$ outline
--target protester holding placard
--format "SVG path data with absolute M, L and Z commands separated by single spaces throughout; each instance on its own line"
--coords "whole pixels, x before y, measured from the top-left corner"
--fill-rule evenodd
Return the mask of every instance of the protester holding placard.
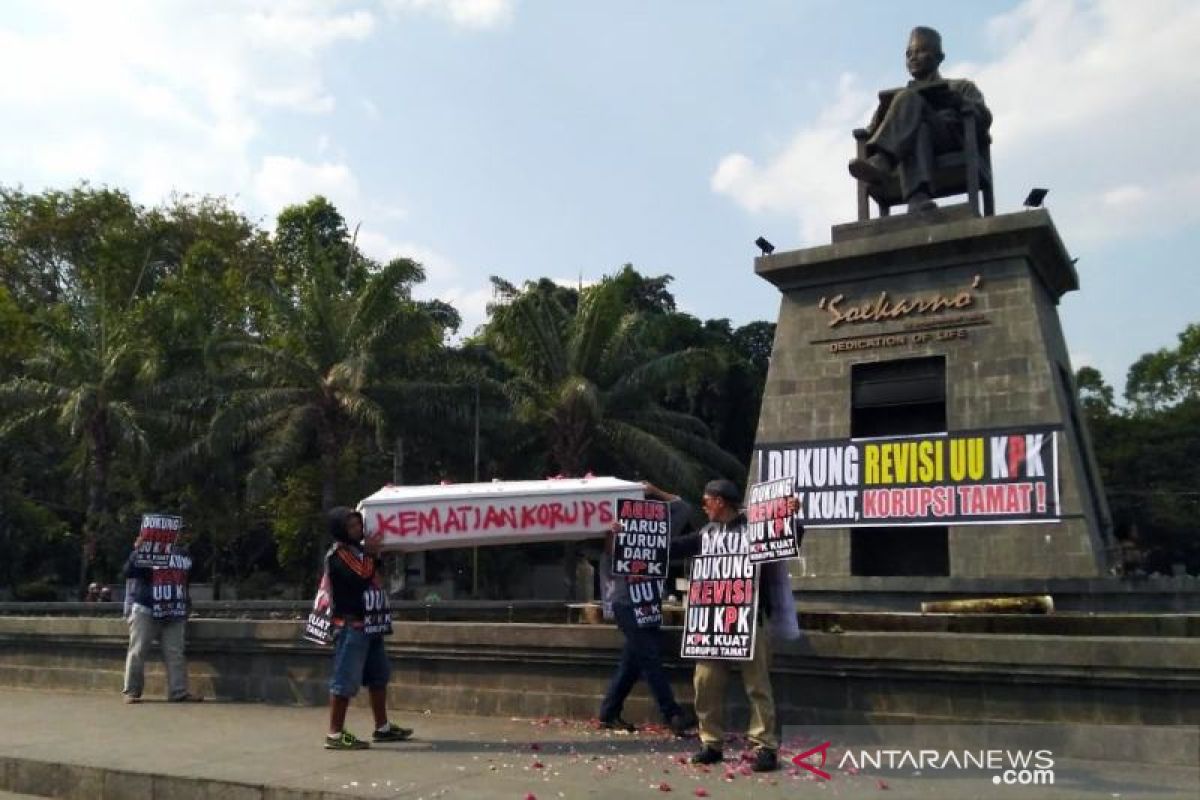
M 329 731 L 324 743 L 326 750 L 356 750 L 369 748 L 369 744 L 344 729 L 349 703 L 363 684 L 367 687 L 375 725 L 372 741 L 377 742 L 403 741 L 414 733 L 388 721 L 386 705 L 390 669 L 383 639 L 392 629 L 387 595 L 380 584 L 378 571 L 379 559 L 379 540 L 365 541 L 363 518 L 360 513 L 345 507 L 336 507 L 328 513 L 328 527 L 334 543 L 326 555 L 325 566 L 332 609 L 334 657 L 330 686 L 330 712 Z
M 699 532 L 672 542 L 672 556 L 676 558 L 709 555 L 719 552 L 742 558 L 754 584 L 747 585 L 747 577 L 740 575 L 729 581 L 730 598 L 727 607 L 734 608 L 749 598 L 737 596 L 738 583 L 742 592 L 756 592 L 758 615 L 752 615 L 754 626 L 761 629 L 762 616 L 770 621 L 771 633 L 786 639 L 799 637 L 799 631 L 786 562 L 771 562 L 755 568 L 749 562 L 748 520 L 739 508 L 741 495 L 731 480 L 717 479 L 705 485 L 702 507 L 709 521 Z M 741 661 L 742 682 L 750 703 L 751 713 L 747 736 L 755 747 L 755 757 L 751 766 L 756 772 L 777 770 L 779 741 L 776 729 L 775 708 L 769 673 L 770 653 L 767 630 L 750 630 L 750 659 Z M 702 749 L 691 757 L 693 763 L 712 764 L 723 760 L 725 690 L 732 663 L 728 660 L 705 659 L 697 661 L 694 674 L 695 699 Z
M 623 704 L 639 677 L 644 677 L 666 723 L 678 737 L 696 724 L 695 716 L 685 712 L 677 703 L 662 664 L 660 631 L 665 570 L 656 578 L 614 574 L 613 566 L 615 541 L 622 532 L 622 517 L 620 506 L 625 503 L 644 505 L 641 501 L 619 500 L 616 520 L 606 540 L 606 556 L 601 560 L 605 610 L 615 621 L 624 636 L 624 644 L 620 661 L 602 702 L 599 714 L 601 728 L 635 732 L 637 728 L 622 718 Z M 673 537 L 690 525 L 691 508 L 677 496 L 668 494 L 648 483 L 643 483 L 646 498 L 667 503 L 666 508 L 654 508 L 648 513 L 641 507 L 624 518 L 656 517 L 656 511 L 665 511 L 666 533 Z
M 749 526 L 750 561 L 755 564 L 798 558 L 802 529 L 796 515 L 798 504 L 793 478 L 785 478 L 777 480 L 750 485 L 748 506 L 746 510 Z
M 135 541 L 126 565 L 126 591 L 124 615 L 130 629 L 123 692 L 127 704 L 140 704 L 144 686 L 144 664 L 154 639 L 160 640 L 167 674 L 168 700 L 172 702 L 199 702 L 204 698 L 189 691 L 185 649 L 186 622 L 190 609 L 189 583 L 192 561 L 181 536 L 173 542 L 163 566 L 144 566 L 146 549 L 145 535 L 141 532 Z
M 182 519 L 178 516 L 155 513 L 143 514 L 138 542 L 135 548 L 135 564 L 140 567 L 166 567 L 182 529 Z

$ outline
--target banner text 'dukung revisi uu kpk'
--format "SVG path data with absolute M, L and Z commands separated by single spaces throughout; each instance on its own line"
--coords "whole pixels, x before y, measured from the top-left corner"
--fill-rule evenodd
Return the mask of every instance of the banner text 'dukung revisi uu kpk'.
M 1061 515 L 1058 470 L 1058 431 L 1051 427 L 1028 427 L 1016 429 L 969 431 L 897 437 L 765 444 L 756 450 L 758 482 L 792 477 L 800 505 L 798 520 L 807 528 L 1058 522 Z

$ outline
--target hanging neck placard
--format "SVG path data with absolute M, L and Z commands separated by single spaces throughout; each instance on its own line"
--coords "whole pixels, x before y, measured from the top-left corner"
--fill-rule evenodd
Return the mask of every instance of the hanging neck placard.
M 138 567 L 167 567 L 174 547 L 178 539 L 182 525 L 181 517 L 167 514 L 149 513 L 143 515 L 139 535 L 139 542 L 135 550 L 134 565 Z
M 682 658 L 705 659 L 752 660 L 757 621 L 757 568 L 750 558 L 747 528 L 744 524 L 726 525 L 711 523 L 701 531 L 701 551 L 692 561 L 681 653 Z
M 638 577 L 665 578 L 668 563 L 671 522 L 669 504 L 661 501 L 624 499 L 617 502 L 617 521 L 621 529 L 615 534 L 613 556 L 613 574 Z

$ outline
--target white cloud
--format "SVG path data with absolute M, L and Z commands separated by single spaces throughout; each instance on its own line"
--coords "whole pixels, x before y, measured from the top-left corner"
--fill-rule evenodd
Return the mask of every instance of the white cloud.
M 395 204 L 377 203 L 374 207 L 375 214 L 384 219 L 396 221 L 402 221 L 408 218 L 408 210 L 403 206 Z
M 490 286 L 477 289 L 467 289 L 455 286 L 430 295 L 451 305 L 459 312 L 462 322 L 457 336 L 452 337 L 452 341 L 459 341 L 474 334 L 477 328 L 487 321 L 486 307 L 493 299 L 493 291 Z
M 325 114 L 332 112 L 336 105 L 335 98 L 316 82 L 305 84 L 295 84 L 277 87 L 265 87 L 254 91 L 253 98 L 266 107 L 281 108 L 304 113 Z
M 381 113 L 377 104 L 369 98 L 362 98 L 360 101 L 360 105 L 365 115 L 368 119 L 375 120 L 380 119 Z
M 294 7 L 285 10 L 257 11 L 249 14 L 246 20 L 246 28 L 252 41 L 257 45 L 300 51 L 308 56 L 341 40 L 362 40 L 371 35 L 375 26 L 374 16 L 366 10 L 357 10 L 351 13 L 322 16 L 309 13 L 297 14 Z
M 1098 369 L 1098 361 L 1092 352 L 1088 351 L 1076 352 L 1070 350 L 1069 357 L 1072 368 L 1076 371 L 1085 366 L 1091 366 Z
M 578 290 L 599 284 L 599 279 L 587 278 L 582 275 L 574 277 L 551 277 L 550 280 L 557 285 L 566 288 Z
M 0 101 L 8 118 L 23 121 L 0 132 L 0 173 L 16 177 L 31 188 L 88 180 L 122 186 L 143 202 L 159 202 L 171 191 L 236 195 L 245 191 L 255 175 L 253 148 L 261 134 L 265 113 L 283 110 L 323 115 L 335 107 L 335 99 L 324 84 L 319 56 L 329 48 L 370 35 L 374 18 L 365 12 L 339 13 L 318 0 L 294 0 L 285 4 L 254 0 L 208 6 L 133 0 L 119 5 L 48 0 L 5 7 L 7 22 L 0 20 L 0 72 L 21 78 L 0 82 Z
M 1128 208 L 1147 201 L 1148 193 L 1144 187 L 1136 185 L 1124 185 L 1112 188 L 1102 193 L 1101 200 L 1105 205 L 1122 208 Z
M 463 270 L 452 258 L 434 248 L 417 243 L 404 241 L 395 243 L 393 257 L 400 256 L 409 258 L 422 264 L 426 272 L 428 284 L 435 289 L 461 277 Z
M 305 201 L 315 195 L 322 195 L 330 199 L 342 212 L 359 204 L 359 185 L 350 168 L 344 164 L 331 162 L 310 163 L 294 157 L 273 155 L 264 157 L 253 179 L 253 190 L 259 204 L 273 216 L 285 206 Z
M 0 128 L 0 175 L 33 191 L 85 181 L 122 187 L 143 203 L 159 203 L 173 192 L 223 195 L 239 199 L 251 214 L 273 214 L 286 204 L 303 201 L 316 191 L 328 195 L 350 219 L 396 220 L 405 218 L 404 206 L 388 198 L 374 204 L 364 201 L 345 152 L 325 133 L 314 152 L 287 152 L 276 137 L 266 141 L 281 114 L 328 115 L 337 108 L 358 106 L 367 118 L 378 118 L 380 110 L 370 98 L 336 97 L 325 76 L 331 53 L 367 40 L 379 32 L 379 11 L 436 14 L 452 25 L 483 27 L 504 23 L 511 16 L 512 4 L 506 1 L 397 3 L 387 0 L 330 3 L 326 0 L 230 0 L 212 4 L 125 0 L 118 5 L 57 0 L 12 0 L 0 9 L 0 71 L 14 78 L 0 82 L 0 106 L 15 124 Z
M 273 218 L 286 206 L 304 202 L 316 195 L 323 195 L 339 210 L 351 230 L 357 229 L 357 245 L 368 256 L 382 263 L 398 257 L 407 257 L 423 263 L 430 279 L 448 280 L 458 275 L 459 270 L 453 261 L 431 248 L 409 242 L 395 240 L 379 226 L 385 222 L 403 219 L 407 213 L 402 206 L 364 198 L 357 176 L 345 162 L 333 160 L 311 162 L 291 156 L 272 155 L 263 158 L 252 179 L 252 191 L 255 204 Z
M 494 27 L 508 23 L 513 15 L 513 0 L 388 0 L 388 4 L 398 11 L 412 11 L 429 12 L 450 20 L 454 24 L 464 28 L 481 29 Z
M 1200 81 L 1195 80 L 1195 47 L 1200 38 L 1200 4 L 1183 0 L 1153 2 L 1028 0 L 1012 11 L 990 20 L 987 31 L 998 58 L 977 63 L 947 63 L 944 75 L 970 77 L 982 88 L 995 119 L 992 130 L 998 211 L 1014 209 L 1030 186 L 1048 186 L 1058 223 L 1077 242 L 1093 243 L 1142 231 L 1193 224 L 1200 215 L 1200 163 L 1187 159 L 1200 115 Z M 844 167 L 854 148 L 850 130 L 866 121 L 872 102 L 851 77 L 842 77 L 836 96 L 814 121 L 798 129 L 783 148 L 760 161 L 739 152 L 720 160 L 710 180 L 714 191 L 727 195 L 751 213 L 781 213 L 794 217 L 803 243 L 827 242 L 829 224 L 853 219 L 854 185 Z M 946 50 L 953 56 L 954 41 L 946 41 Z
M 831 222 L 848 220 L 854 212 L 853 186 L 845 170 L 854 146 L 849 131 L 861 125 L 870 111 L 871 95 L 860 88 L 853 75 L 845 74 L 840 79 L 835 98 L 821 113 L 814 124 L 797 132 L 783 149 L 761 166 L 744 153 L 729 154 L 721 160 L 710 181 L 713 191 L 728 195 L 749 212 L 796 215 L 802 240 L 811 243 L 826 240 Z
M 419 263 L 425 268 L 427 285 L 434 287 L 435 291 L 460 278 L 464 271 L 453 259 L 435 248 L 415 242 L 396 240 L 373 226 L 372 221 L 375 217 L 367 217 L 358 231 L 357 245 L 369 257 L 382 263 L 397 258 L 408 258 Z M 347 215 L 348 224 L 353 228 L 358 222 L 358 218 Z

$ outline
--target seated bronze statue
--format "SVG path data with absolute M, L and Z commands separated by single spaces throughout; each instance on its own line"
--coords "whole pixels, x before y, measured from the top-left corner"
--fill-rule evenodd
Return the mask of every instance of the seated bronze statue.
M 906 51 L 906 64 L 912 79 L 902 90 L 881 93 L 881 102 L 867 129 L 866 156 L 853 159 L 848 166 L 851 175 L 867 184 L 882 185 L 896 175 L 909 212 L 928 210 L 935 207 L 933 180 L 937 155 L 962 151 L 964 144 L 964 116 L 972 116 L 980 147 L 986 151 L 991 115 L 978 88 L 970 80 L 944 79 L 937 70 L 944 58 L 940 34 L 931 28 L 917 27 L 912 30 Z

